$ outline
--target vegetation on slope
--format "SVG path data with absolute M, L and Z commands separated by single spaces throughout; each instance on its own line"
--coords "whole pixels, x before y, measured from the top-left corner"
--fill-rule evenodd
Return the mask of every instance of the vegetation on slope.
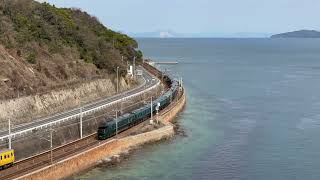
M 8 53 L 11 58 L 5 58 L 0 56 L 0 87 L 7 90 L 0 91 L 0 96 L 11 91 L 28 91 L 30 95 L 35 89 L 42 86 L 49 87 L 53 87 L 66 82 L 82 79 L 86 79 L 97 76 L 110 74 L 114 73 L 117 66 L 124 69 L 127 61 L 131 61 L 135 55 L 139 61 L 142 57 L 142 53 L 136 49 L 138 46 L 136 41 L 128 36 L 111 30 L 102 25 L 97 19 L 84 12 L 79 9 L 58 8 L 47 3 L 41 3 L 31 0 L 0 0 L 0 44 L 6 52 L 0 52 L 5 57 Z M 8 79 L 11 81 L 5 82 L 1 82 L 1 78 L 4 80 Z M 26 71 L 31 70 L 32 74 Z M 12 63 L 12 58 L 16 61 Z M 124 61 L 121 60 L 123 55 Z M 12 74 L 16 74 L 14 78 Z M 19 81 L 18 85 L 15 81 Z

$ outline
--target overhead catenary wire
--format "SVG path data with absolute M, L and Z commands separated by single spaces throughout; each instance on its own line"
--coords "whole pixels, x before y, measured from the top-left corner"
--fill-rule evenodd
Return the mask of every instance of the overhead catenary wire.
M 59 123 L 65 121 L 69 119 L 71 119 L 75 118 L 79 116 L 79 114 L 75 114 L 75 115 L 70 116 L 66 118 L 60 119 L 56 121 L 50 122 L 46 124 L 40 125 L 41 126 L 31 128 L 17 132 L 13 132 L 12 136 L 14 136 L 25 133 L 34 129 L 39 129 L 44 128 L 53 124 Z M 84 112 L 82 113 L 85 114 L 92 113 L 92 112 L 102 108 L 106 108 L 103 106 L 111 106 L 111 104 L 114 104 L 122 100 L 120 99 L 117 100 L 104 105 L 91 109 L 87 110 Z M 156 87 L 160 84 L 159 80 L 157 83 L 150 87 L 139 92 L 135 94 L 133 94 L 125 98 L 126 99 L 134 97 L 140 95 L 140 94 L 150 90 Z M 0 137 L 0 140 L 10 137 L 7 135 Z M 141 87 L 143 87 L 146 82 L 145 78 L 144 80 L 145 80 Z M 17 125 L 16 127 L 18 127 Z M 2 132 L 4 132 L 3 130 Z

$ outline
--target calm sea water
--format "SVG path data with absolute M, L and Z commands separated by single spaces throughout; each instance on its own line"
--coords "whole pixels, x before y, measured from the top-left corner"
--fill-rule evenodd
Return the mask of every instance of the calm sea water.
M 137 179 L 153 180 L 160 179 L 180 180 L 191 179 L 211 179 L 220 180 L 224 179 L 263 180 L 291 180 L 320 179 L 320 44 L 320 40 L 308 39 L 186 39 L 140 39 L 139 43 L 146 56 L 159 60 L 168 60 L 179 61 L 179 65 L 162 67 L 173 73 L 182 76 L 188 93 L 188 103 L 178 122 L 185 135 L 178 135 L 172 140 L 147 146 L 137 151 L 127 160 L 114 167 L 97 167 L 75 179 L 122 179 L 126 180 Z

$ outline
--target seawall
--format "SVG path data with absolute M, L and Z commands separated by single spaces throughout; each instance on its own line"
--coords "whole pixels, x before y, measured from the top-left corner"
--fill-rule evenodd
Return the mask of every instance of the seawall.
M 159 119 L 165 126 L 158 129 L 152 131 L 139 134 L 118 139 L 114 139 L 110 141 L 103 143 L 98 146 L 66 159 L 44 168 L 31 173 L 17 179 L 31 179 L 35 180 L 39 179 L 60 179 L 68 177 L 74 174 L 85 170 L 97 164 L 99 161 L 115 155 L 121 154 L 122 152 L 126 152 L 138 146 L 148 143 L 170 138 L 174 135 L 174 126 L 171 122 L 175 119 L 179 112 L 183 110 L 184 106 L 186 103 L 186 95 L 185 91 L 181 91 L 181 96 L 169 106 L 161 112 L 158 117 Z

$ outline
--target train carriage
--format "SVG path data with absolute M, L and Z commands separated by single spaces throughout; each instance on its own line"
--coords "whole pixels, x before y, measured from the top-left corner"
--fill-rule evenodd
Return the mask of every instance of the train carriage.
M 132 112 L 135 116 L 135 122 L 138 122 L 151 115 L 151 107 L 149 105 L 145 105 L 147 106 L 144 106 Z M 153 103 L 153 108 L 155 108 L 154 104 Z M 153 110 L 154 112 L 154 109 Z
M 116 134 L 116 120 L 118 124 L 118 132 L 124 131 L 125 130 L 135 125 L 140 123 L 151 116 L 151 106 L 148 104 L 130 113 L 128 113 L 115 119 L 110 122 L 106 123 L 98 128 L 98 139 L 103 140 L 113 136 Z M 171 102 L 176 96 L 178 92 L 179 86 L 178 82 L 173 80 L 168 76 L 166 75 L 165 79 L 170 86 L 169 90 L 166 92 L 161 96 L 152 102 L 152 113 L 156 113 L 156 107 L 160 104 L 159 110 L 161 110 L 168 106 Z
M 151 113 L 151 109 L 150 104 L 148 104 L 130 113 L 127 113 L 109 122 L 102 124 L 98 129 L 98 139 L 103 140 L 107 139 L 115 135 L 117 130 L 121 132 L 133 126 L 142 122 L 146 119 L 150 117 Z M 155 113 L 157 105 L 160 105 L 159 110 L 166 108 L 177 95 L 179 91 L 180 85 L 177 81 L 173 80 L 169 75 L 164 75 L 164 80 L 169 87 L 168 91 L 158 98 L 152 103 L 152 113 Z M 0 170 L 7 167 L 12 166 L 15 160 L 14 149 L 6 149 L 4 150 L 0 150 Z
M 103 140 L 113 136 L 116 134 L 116 120 L 113 120 L 113 121 L 105 123 L 98 128 L 98 139 Z M 118 132 L 124 131 L 125 130 L 130 127 L 130 125 L 134 120 L 135 119 L 134 114 L 130 113 L 127 113 L 122 116 L 118 117 L 117 121 L 118 125 Z
M 13 165 L 14 161 L 15 161 L 14 150 L 12 149 L 3 149 L 5 150 L 0 150 L 0 169 L 6 168 L 7 167 Z

